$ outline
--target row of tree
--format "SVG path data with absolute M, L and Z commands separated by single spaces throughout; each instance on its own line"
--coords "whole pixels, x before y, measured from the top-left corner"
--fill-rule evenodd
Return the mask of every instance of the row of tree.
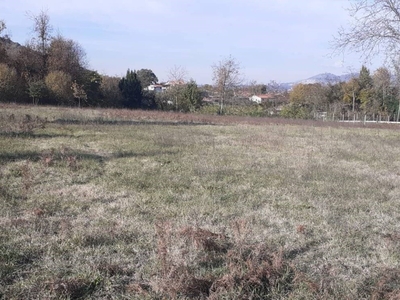
M 5 33 L 6 27 L 5 22 L 0 20 L 0 101 L 25 103 L 29 102 L 37 104 L 118 107 L 155 109 L 156 108 L 189 111 L 197 108 L 201 105 L 202 94 L 196 83 L 192 80 L 170 88 L 167 93 L 159 94 L 145 90 L 149 85 L 158 83 L 158 79 L 152 70 L 146 69 L 136 71 L 128 70 L 123 78 L 112 76 L 102 75 L 95 71 L 89 69 L 85 51 L 78 43 L 59 34 L 52 35 L 53 29 L 50 23 L 50 18 L 47 13 L 42 11 L 37 15 L 30 15 L 33 25 L 33 38 L 23 46 L 13 43 Z M 184 73 L 175 72 L 175 77 Z M 176 71 L 181 70 L 177 66 Z
M 314 117 L 319 113 L 324 112 L 333 117 L 353 118 L 357 115 L 367 116 L 370 119 L 385 119 L 398 120 L 399 116 L 399 87 L 396 81 L 387 68 L 383 67 L 379 68 L 371 75 L 369 69 L 363 66 L 359 73 L 346 82 L 331 83 L 326 85 L 317 83 L 313 84 L 299 84 L 293 87 L 289 95 L 290 103 L 284 107 L 282 114 L 287 117 L 304 118 L 310 118 Z
M 219 113 L 224 113 L 226 102 L 244 95 L 243 90 L 258 94 L 269 92 L 275 94 L 282 93 L 278 84 L 263 85 L 251 83 L 245 86 L 239 63 L 230 56 L 213 65 L 213 85 L 199 88 L 194 80 L 184 83 L 185 71 L 179 67 L 171 70 L 171 80 L 180 84 L 172 84 L 164 93 L 155 93 L 145 89 L 150 85 L 158 82 L 158 78 L 151 70 L 145 69 L 136 71 L 128 70 L 124 78 L 102 75 L 88 67 L 85 51 L 78 43 L 59 34 L 53 35 L 49 16 L 44 11 L 30 17 L 33 23 L 33 38 L 24 46 L 18 46 L 4 35 L 6 24 L 0 20 L 0 101 L 27 102 L 62 105 L 76 105 L 139 108 L 153 108 L 191 111 L 199 108 L 206 93 L 212 95 L 219 105 Z M 400 34 L 400 0 L 350 0 L 354 4 L 350 9 L 351 16 L 355 19 L 354 26 L 348 30 L 341 29 L 334 43 L 334 49 L 339 51 L 347 49 L 357 50 L 369 57 L 380 53 L 382 49 L 393 66 L 394 77 L 387 68 L 380 68 L 371 75 L 369 70 L 363 66 L 359 74 L 346 82 L 323 84 L 296 85 L 290 93 L 289 104 L 283 108 L 282 115 L 292 117 L 312 117 L 322 112 L 342 115 L 359 114 L 385 117 L 389 116 L 393 119 L 399 120 L 400 65 L 398 57 Z

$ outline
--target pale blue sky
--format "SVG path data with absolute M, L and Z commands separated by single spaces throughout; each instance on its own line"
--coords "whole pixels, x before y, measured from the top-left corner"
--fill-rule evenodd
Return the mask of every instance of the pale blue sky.
M 358 71 L 363 61 L 355 54 L 331 57 L 330 43 L 340 26 L 346 26 L 350 20 L 345 8 L 349 6 L 348 0 L 149 0 L 70 0 L 66 1 L 54 0 L 0 0 L 0 19 L 4 19 L 13 40 L 22 44 L 28 40 L 31 34 L 32 23 L 27 16 L 28 11 L 34 14 L 39 13 L 42 9 L 48 12 L 55 31 L 78 42 L 86 51 L 91 68 L 108 75 L 123 75 L 128 68 L 135 69 L 148 68 L 153 70 L 160 80 L 167 80 L 170 69 L 177 65 L 185 67 L 190 77 L 201 83 L 212 83 L 212 64 L 230 55 L 239 61 L 246 79 L 266 83 L 271 80 L 286 82 L 304 79 L 320 73 L 329 72 L 339 75 L 347 73 L 350 67 Z M 372 70 L 379 67 L 379 62 L 369 65 Z

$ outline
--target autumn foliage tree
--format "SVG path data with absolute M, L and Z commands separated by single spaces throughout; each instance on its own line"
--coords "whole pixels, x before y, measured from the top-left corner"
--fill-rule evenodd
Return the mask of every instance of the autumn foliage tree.
M 16 70 L 14 68 L 10 67 L 3 63 L 0 63 L 0 101 L 16 101 L 18 96 L 19 80 Z
M 123 97 L 121 91 L 118 86 L 121 79 L 121 78 L 113 76 L 102 75 L 102 78 L 100 87 L 100 91 L 102 95 L 104 103 L 104 106 L 111 107 L 121 107 L 123 103 Z
M 73 95 L 75 99 L 78 99 L 78 106 L 80 109 L 82 101 L 88 100 L 87 99 L 87 94 L 85 90 L 83 85 L 81 85 L 75 81 L 72 84 L 71 88 L 73 92 Z
M 62 71 L 53 71 L 48 73 L 45 79 L 45 83 L 52 99 L 54 104 L 69 104 L 73 98 L 73 92 L 71 88 L 72 86 L 72 76 Z
M 84 71 L 87 67 L 86 53 L 80 45 L 76 42 L 70 39 L 67 39 L 59 35 L 51 39 L 48 52 L 48 72 L 57 71 L 61 71 L 65 73 L 70 75 L 72 79 L 82 83 L 83 79 Z

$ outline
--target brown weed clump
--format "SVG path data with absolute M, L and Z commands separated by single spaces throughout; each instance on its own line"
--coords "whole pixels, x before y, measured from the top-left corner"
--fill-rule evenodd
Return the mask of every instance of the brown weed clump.
M 262 244 L 254 244 L 246 243 L 243 239 L 231 241 L 228 236 L 222 233 L 215 233 L 206 229 L 195 227 L 186 227 L 180 230 L 173 229 L 171 224 L 166 222 L 156 224 L 157 242 L 157 255 L 159 263 L 159 270 L 149 285 L 152 292 L 161 297 L 168 297 L 174 299 L 184 298 L 199 299 L 219 299 L 223 297 L 239 299 L 264 299 L 274 294 L 288 293 L 291 289 L 294 278 L 294 270 L 284 259 L 283 250 L 275 251 Z M 130 289 L 138 292 L 144 289 Z
M 81 299 L 93 293 L 96 288 L 100 283 L 98 280 L 91 281 L 87 279 L 81 278 L 68 278 L 70 279 L 64 278 L 66 279 L 58 279 L 51 283 L 50 286 L 51 291 L 59 298 L 77 299 Z
M 257 245 L 245 245 L 231 249 L 227 254 L 226 261 L 228 269 L 225 274 L 213 282 L 209 299 L 218 299 L 222 296 L 233 297 L 237 299 L 265 299 L 275 294 L 285 295 L 289 293 L 293 285 L 294 273 L 294 269 L 283 259 L 283 251 L 273 251 L 264 245 L 259 244 Z
M 7 116 L 0 116 L 0 131 L 5 133 L 18 135 L 23 134 L 29 135 L 33 134 L 35 129 L 44 129 L 48 122 L 47 118 L 40 118 L 39 116 L 33 117 L 28 114 L 22 117 L 17 117 L 13 114 Z
M 374 283 L 366 287 L 366 289 L 371 296 L 371 300 L 400 300 L 400 269 L 386 269 L 379 273 L 381 273 L 377 278 Z

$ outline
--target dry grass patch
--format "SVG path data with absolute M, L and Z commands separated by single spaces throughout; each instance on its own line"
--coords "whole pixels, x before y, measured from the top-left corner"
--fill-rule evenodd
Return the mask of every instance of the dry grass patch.
M 400 175 L 399 171 L 400 131 L 385 127 L 363 128 L 308 122 L 287 124 L 277 119 L 252 119 L 121 110 L 98 110 L 59 108 L 2 106 L 0 135 L 0 298 L 11 299 L 27 298 L 34 299 L 84 298 L 183 299 L 355 299 L 359 298 L 394 299 L 398 294 L 400 211 L 399 199 Z M 49 118 L 44 127 L 37 126 L 29 130 L 29 134 L 15 133 L 19 130 L 9 116 L 14 115 L 15 120 L 23 120 L 28 113 L 32 120 Z

